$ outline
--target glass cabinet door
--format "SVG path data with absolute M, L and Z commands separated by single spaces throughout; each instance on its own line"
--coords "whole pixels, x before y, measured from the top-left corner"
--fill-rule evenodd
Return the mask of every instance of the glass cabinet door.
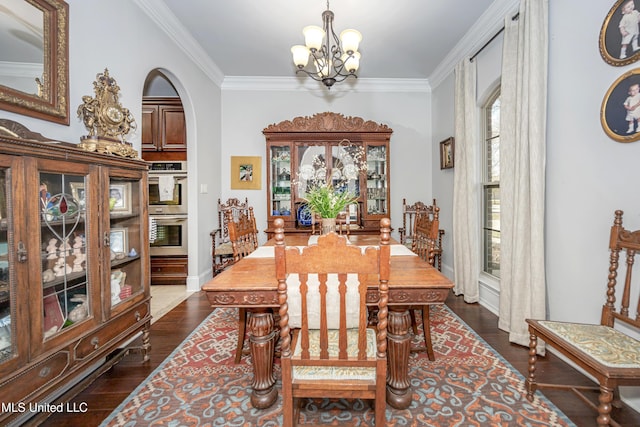
M 45 339 L 50 338 L 73 325 L 93 316 L 92 309 L 92 295 L 89 270 L 97 267 L 88 261 L 96 255 L 92 251 L 97 249 L 95 245 L 88 245 L 87 238 L 93 225 L 86 219 L 86 211 L 90 200 L 87 196 L 88 192 L 86 176 L 80 174 L 39 172 L 39 195 L 33 198 L 39 203 L 41 239 L 40 261 L 42 274 L 43 334 Z
M 387 157 L 387 150 L 386 146 L 379 146 L 369 145 L 367 148 L 367 204 L 366 208 L 369 215 L 382 215 L 387 214 L 388 204 L 388 199 L 387 176 L 388 172 Z
M 109 282 L 110 286 L 109 307 L 113 308 L 143 292 L 143 280 L 141 252 L 142 233 L 144 232 L 141 219 L 141 179 L 123 178 L 111 176 L 109 182 L 108 201 L 109 223 L 108 236 L 105 236 L 110 262 Z
M 270 160 L 269 177 L 271 185 L 271 195 L 272 199 L 270 205 L 272 216 L 287 216 L 291 215 L 292 206 L 291 185 L 292 175 L 290 146 L 272 146 L 270 152 Z
M 9 250 L 8 231 L 7 210 L 7 202 L 8 186 L 5 169 L 0 169 L 0 364 L 13 357 L 15 346 L 14 347 L 15 336 L 14 332 L 15 326 L 13 317 L 16 307 L 12 307 L 11 282 L 9 263 Z

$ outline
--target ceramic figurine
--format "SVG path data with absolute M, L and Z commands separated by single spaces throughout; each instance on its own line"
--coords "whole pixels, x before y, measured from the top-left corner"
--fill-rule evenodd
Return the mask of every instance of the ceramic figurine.
M 49 240 L 49 244 L 46 248 L 47 254 L 48 252 L 47 259 L 54 259 L 58 258 L 57 249 L 57 239 L 53 238 Z
M 77 256 L 77 255 L 81 254 L 81 250 L 83 245 L 83 238 L 80 236 L 76 236 L 74 240 L 73 249 L 73 254 Z
M 71 255 L 72 247 L 69 242 L 68 239 L 64 239 L 59 249 L 60 249 L 60 256 L 63 257 L 67 257 Z
M 54 280 L 55 280 L 56 275 L 52 269 L 46 269 L 42 274 L 42 279 L 44 283 L 50 282 Z
M 111 304 L 114 305 L 118 304 L 121 300 L 120 296 L 121 288 L 121 284 L 123 284 L 125 275 L 121 270 L 114 270 L 111 274 Z
M 87 296 L 82 294 L 77 294 L 69 300 L 72 302 L 80 303 L 70 311 L 68 316 L 69 320 L 75 323 L 88 317 Z
M 60 257 L 53 268 L 53 272 L 54 271 L 56 276 L 59 277 L 63 276 L 72 272 L 72 267 L 65 263 L 65 259 L 64 257 Z
M 75 254 L 75 258 L 73 262 L 73 266 L 72 271 L 75 272 L 80 272 L 84 270 L 82 264 L 85 260 L 85 255 L 81 253 Z

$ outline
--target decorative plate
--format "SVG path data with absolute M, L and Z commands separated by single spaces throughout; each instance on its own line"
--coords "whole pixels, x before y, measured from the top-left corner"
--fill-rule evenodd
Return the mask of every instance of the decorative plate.
M 299 172 L 300 177 L 306 180 L 312 179 L 314 176 L 314 170 L 313 166 L 309 165 L 302 165 Z
M 311 226 L 312 224 L 312 214 L 311 210 L 307 204 L 302 204 L 298 209 L 297 216 L 299 224 L 305 226 Z
M 356 167 L 351 164 L 349 164 L 344 167 L 343 172 L 344 175 L 347 179 L 352 180 L 356 179 L 358 175 L 358 171 Z

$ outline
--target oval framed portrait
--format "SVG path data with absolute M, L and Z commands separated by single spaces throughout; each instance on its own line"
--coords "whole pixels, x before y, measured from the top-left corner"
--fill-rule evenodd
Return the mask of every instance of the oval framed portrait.
M 623 66 L 634 62 L 640 59 L 640 42 L 639 38 L 640 6 L 640 0 L 616 0 L 605 19 L 600 32 L 599 43 L 599 49 L 602 57 L 608 63 L 615 66 Z
M 606 133 L 613 139 L 619 142 L 631 142 L 640 140 L 640 67 L 627 72 L 618 78 L 611 86 L 608 90 L 604 98 L 601 109 L 601 119 L 602 125 Z

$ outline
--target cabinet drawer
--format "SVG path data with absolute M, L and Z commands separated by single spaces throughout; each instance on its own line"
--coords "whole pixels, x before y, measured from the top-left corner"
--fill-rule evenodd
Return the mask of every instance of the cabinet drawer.
M 159 285 L 182 285 L 186 284 L 186 280 L 188 273 L 188 257 L 151 257 L 151 283 Z
M 131 328 L 140 327 L 147 321 L 150 313 L 148 300 L 138 306 L 116 318 L 106 323 L 105 325 L 88 336 L 80 340 L 77 345 L 75 351 L 75 358 L 81 360 L 91 355 L 91 354 L 112 343 L 114 339 L 119 338 L 121 334 Z M 130 332 L 128 332 L 123 338 L 130 336 Z
M 3 402 L 17 402 L 24 401 L 26 396 L 39 389 L 55 379 L 65 372 L 70 362 L 69 351 L 59 351 L 49 358 L 42 361 L 32 366 L 21 374 L 12 377 L 0 386 L 0 394 Z

